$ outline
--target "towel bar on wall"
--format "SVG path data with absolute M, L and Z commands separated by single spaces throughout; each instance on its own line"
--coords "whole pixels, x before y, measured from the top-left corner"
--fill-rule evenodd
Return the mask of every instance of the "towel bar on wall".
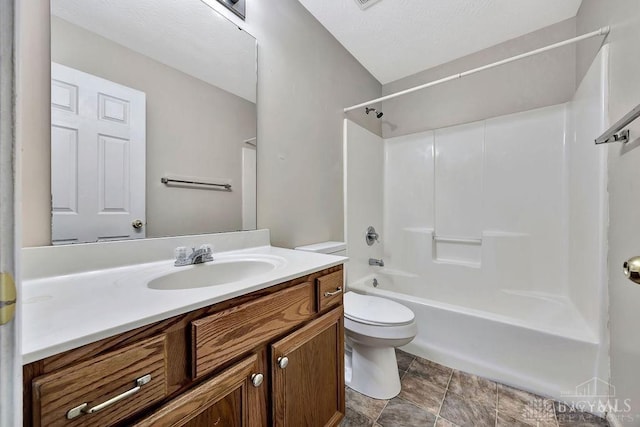
M 161 183 L 168 185 L 174 184 L 182 184 L 202 186 L 207 186 L 216 187 L 212 189 L 217 189 L 223 191 L 232 191 L 232 187 L 231 184 L 221 184 L 205 182 L 173 178 L 163 177 L 161 179 Z
M 621 119 L 612 126 L 594 141 L 596 145 L 601 144 L 615 142 L 621 142 L 626 143 L 630 141 L 630 131 L 626 127 L 640 116 L 640 105 L 638 105 Z

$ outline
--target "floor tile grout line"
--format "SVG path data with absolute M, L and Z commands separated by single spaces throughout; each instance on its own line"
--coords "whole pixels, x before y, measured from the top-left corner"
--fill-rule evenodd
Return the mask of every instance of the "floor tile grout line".
M 496 389 L 495 404 L 495 427 L 498 427 L 498 418 L 499 414 L 498 410 L 499 400 L 499 387 L 497 381 L 495 384 Z
M 553 413 L 555 422 L 555 426 L 558 427 L 559 427 L 559 419 L 558 414 L 556 409 L 555 400 L 553 403 Z
M 435 415 L 434 423 L 433 426 L 435 427 L 439 418 L 442 418 L 439 414 L 442 404 L 444 400 L 444 396 L 446 396 L 446 391 L 451 380 L 453 370 L 454 369 L 446 367 L 452 371 L 448 379 L 447 385 L 444 390 L 444 394 L 437 412 Z M 414 362 L 418 359 L 415 355 L 412 359 L 412 360 L 408 366 L 406 371 L 405 371 L 403 376 L 401 379 L 405 376 L 409 374 L 409 371 Z M 408 402 L 412 404 L 413 404 L 422 409 L 428 412 L 430 412 L 429 410 L 413 402 L 409 401 Z
M 387 400 L 387 401 L 375 420 L 374 419 L 374 424 L 379 424 L 378 421 L 391 400 L 391 399 Z M 405 370 L 401 379 L 406 375 L 408 374 L 411 367 L 417 359 L 418 358 L 414 356 L 408 366 L 406 372 Z M 414 403 L 396 396 L 397 398 L 402 400 L 421 409 L 425 410 L 426 409 L 422 408 Z M 438 415 L 436 415 L 434 422 L 434 426 L 437 421 L 438 417 Z M 452 376 L 450 374 L 449 381 L 447 384 L 447 388 Z M 446 395 L 446 391 L 445 389 L 445 393 Z M 444 401 L 444 396 L 443 399 Z
M 380 412 L 374 421 L 374 425 L 377 424 L 378 424 L 378 420 L 379 420 L 382 414 L 388 405 L 391 399 L 388 399 Z
M 437 412 L 436 417 L 436 422 L 438 417 L 441 417 L 440 413 L 442 409 L 445 400 L 448 393 L 454 371 L 455 370 L 451 369 L 451 372 L 445 388 L 444 393 Z
M 371 427 L 374 427 L 376 423 L 377 425 L 379 419 L 384 411 L 388 405 L 391 399 L 386 399 L 385 405 L 382 408 L 373 421 L 374 426 Z M 400 378 L 402 381 L 402 379 L 408 372 L 411 365 L 412 365 L 416 358 L 416 356 L 412 356 L 412 361 L 408 364 L 407 369 Z
M 391 399 L 387 399 L 385 404 L 380 411 L 377 416 L 374 420 L 374 425 L 379 423 L 378 422 L 378 421 L 384 411 L 388 405 Z
M 378 414 L 375 420 L 373 421 L 374 425 L 377 424 L 379 419 L 384 411 L 388 405 L 391 399 L 388 399 L 382 409 Z M 416 356 L 413 356 L 412 361 L 408 364 L 407 369 L 400 378 L 400 380 L 408 373 L 411 366 L 416 359 Z
M 425 408 L 417 404 L 416 403 L 405 398 L 396 396 L 394 399 L 397 399 L 402 401 L 410 405 L 415 407 L 420 410 L 429 414 L 434 415 L 433 412 L 432 412 Z M 436 415 L 435 416 L 434 426 L 438 418 L 443 418 Z M 377 421 L 378 420 L 374 421 L 377 422 Z
M 388 404 L 390 399 L 385 399 L 385 404 L 377 415 L 375 419 L 373 419 L 366 415 L 361 412 L 357 411 L 360 415 L 362 415 L 366 418 L 373 421 L 374 425 L 376 424 L 382 413 Z M 362 394 L 358 392 L 358 391 L 352 389 L 355 393 Z M 364 395 L 362 396 L 369 397 L 365 395 Z

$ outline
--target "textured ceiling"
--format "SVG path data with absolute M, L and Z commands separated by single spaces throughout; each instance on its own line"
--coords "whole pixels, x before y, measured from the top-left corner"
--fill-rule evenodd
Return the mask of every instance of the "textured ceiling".
M 252 102 L 256 101 L 256 40 L 200 1 L 149 0 L 51 0 L 52 14 L 185 73 L 235 94 Z
M 381 82 L 385 84 L 450 61 L 575 16 L 582 0 L 382 0 L 363 11 L 354 0 L 299 0 L 337 39 L 349 52 Z

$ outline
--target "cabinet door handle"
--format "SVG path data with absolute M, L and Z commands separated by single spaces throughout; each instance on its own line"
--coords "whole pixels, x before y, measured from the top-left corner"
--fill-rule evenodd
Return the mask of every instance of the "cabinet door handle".
M 250 379 L 254 387 L 260 387 L 262 384 L 264 379 L 264 375 L 260 373 L 255 373 L 251 375 Z
M 278 366 L 282 369 L 285 369 L 288 365 L 289 361 L 288 357 L 285 356 L 277 358 L 277 362 Z
M 142 386 L 149 383 L 152 375 L 148 374 L 135 380 L 137 385 L 133 388 L 102 403 L 87 409 L 89 403 L 84 403 L 76 407 L 69 410 L 66 415 L 66 418 L 70 420 L 84 414 L 92 414 L 102 410 L 110 406 L 139 392 Z
M 332 292 L 324 292 L 324 297 L 329 297 L 334 296 L 342 292 L 342 287 L 338 287 L 337 286 L 336 291 Z

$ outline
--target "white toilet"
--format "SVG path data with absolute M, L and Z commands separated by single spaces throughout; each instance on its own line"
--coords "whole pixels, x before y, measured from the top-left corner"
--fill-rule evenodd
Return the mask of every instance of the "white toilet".
M 396 396 L 400 391 L 401 387 L 395 351 L 395 347 L 406 345 L 414 339 L 417 333 L 417 326 L 414 314 L 410 309 L 396 302 L 383 298 L 358 294 L 354 292 L 347 292 L 344 296 L 345 324 L 346 342 L 348 346 L 345 356 L 345 380 L 348 386 L 365 395 L 378 399 L 390 399 Z M 349 367 L 352 372 L 349 379 Z
M 414 313 L 408 308 L 396 302 L 383 298 L 349 292 L 344 294 L 344 319 L 346 340 L 345 363 L 345 382 L 351 388 L 367 396 L 378 399 L 390 399 L 399 394 L 401 387 L 395 351 L 395 347 L 406 345 L 416 337 L 417 329 Z M 326 242 L 317 244 L 299 247 L 295 249 L 345 256 L 346 247 L 343 242 Z

